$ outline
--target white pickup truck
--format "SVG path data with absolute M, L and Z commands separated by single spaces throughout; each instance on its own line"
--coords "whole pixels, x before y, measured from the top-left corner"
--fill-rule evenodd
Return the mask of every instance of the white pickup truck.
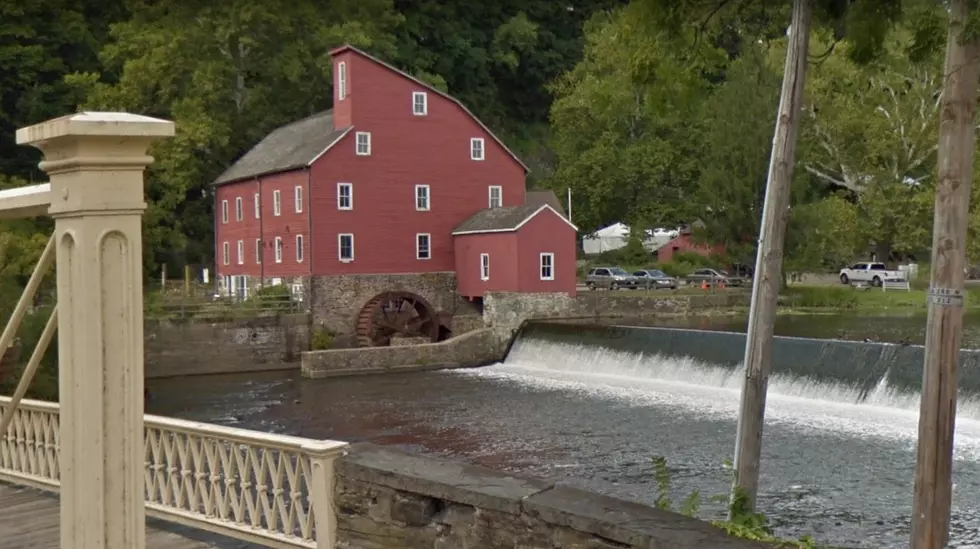
M 880 287 L 884 281 L 905 280 L 906 277 L 904 272 L 895 270 L 887 270 L 885 263 L 868 262 L 870 263 L 857 263 L 840 271 L 839 277 L 842 284 L 861 283 L 869 283 L 873 286 Z

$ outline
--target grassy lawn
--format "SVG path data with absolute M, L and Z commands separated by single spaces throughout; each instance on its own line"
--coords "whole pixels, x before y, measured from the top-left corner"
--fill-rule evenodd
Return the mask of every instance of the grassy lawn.
M 925 289 L 914 288 L 910 291 L 883 291 L 879 288 L 864 289 L 841 286 L 818 286 L 794 285 L 783 291 L 781 295 L 780 306 L 795 309 L 823 309 L 874 312 L 893 312 L 925 310 L 927 293 Z M 966 310 L 980 310 L 980 292 L 967 292 Z

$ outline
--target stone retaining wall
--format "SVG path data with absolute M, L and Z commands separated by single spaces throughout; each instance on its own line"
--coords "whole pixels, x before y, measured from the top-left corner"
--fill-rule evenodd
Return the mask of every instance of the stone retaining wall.
M 512 331 L 525 321 L 535 319 L 593 318 L 640 318 L 649 316 L 690 314 L 695 312 L 748 306 L 750 294 L 747 290 L 733 290 L 696 294 L 649 293 L 639 294 L 627 291 L 601 291 L 585 292 L 573 297 L 563 293 L 542 293 L 528 294 L 497 292 L 487 293 L 484 299 L 484 321 L 489 326 Z
M 144 324 L 145 373 L 148 378 L 193 375 L 235 373 L 281 369 L 295 369 L 300 358 L 300 353 L 309 349 L 309 314 L 291 314 L 285 315 L 221 321 L 178 321 L 145 319 Z
M 367 444 L 359 444 L 337 462 L 335 493 L 339 547 L 350 549 L 665 549 L 772 549 L 766 544 L 733 538 L 706 522 L 646 506 L 543 480 L 520 477 L 448 460 L 421 456 Z
M 395 345 L 384 347 L 373 347 L 302 352 L 301 370 L 304 377 L 317 378 L 364 374 L 387 373 L 399 371 L 416 371 L 465 366 L 476 366 L 496 362 L 502 354 L 501 343 L 492 329 L 481 328 L 439 343 L 426 343 L 414 345 Z

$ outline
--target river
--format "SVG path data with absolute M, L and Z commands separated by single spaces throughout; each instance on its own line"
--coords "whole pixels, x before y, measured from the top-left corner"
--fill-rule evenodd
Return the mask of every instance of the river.
M 723 465 L 732 455 L 738 400 L 738 381 L 715 366 L 683 358 L 626 356 L 598 345 L 584 346 L 538 339 L 520 340 L 504 363 L 479 369 L 306 381 L 293 373 L 214 376 L 150 381 L 152 413 L 311 437 L 373 442 L 464 460 L 492 468 L 569 482 L 617 496 L 651 503 L 656 497 L 652 457 L 663 455 L 671 466 L 675 501 L 698 489 L 705 498 L 727 491 L 731 475 Z M 918 411 L 910 404 L 864 405 L 850 402 L 846 387 L 813 387 L 805 396 L 774 383 L 768 404 L 759 506 L 770 516 L 779 534 L 791 537 L 810 535 L 822 542 L 851 547 L 887 548 L 907 546 Z M 957 426 L 953 520 L 950 548 L 980 547 L 980 420 L 963 416 Z M 883 340 L 920 339 L 925 318 L 781 317 L 776 330 L 782 335 L 817 336 L 847 330 L 856 338 L 873 337 Z M 744 319 L 686 319 L 673 325 L 729 330 L 744 329 Z M 970 321 L 966 340 L 972 347 L 980 344 L 978 325 Z M 703 516 L 718 516 L 719 504 L 705 500 Z

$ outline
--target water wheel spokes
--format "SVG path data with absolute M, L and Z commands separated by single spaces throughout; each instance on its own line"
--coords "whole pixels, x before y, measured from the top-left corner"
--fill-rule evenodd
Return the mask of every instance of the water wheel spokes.
M 425 299 L 415 293 L 400 291 L 389 291 L 378 295 L 367 302 L 359 313 L 356 328 L 358 345 L 363 347 L 374 346 L 388 346 L 394 336 L 409 337 L 424 337 L 434 342 L 438 340 L 438 324 L 435 310 Z

